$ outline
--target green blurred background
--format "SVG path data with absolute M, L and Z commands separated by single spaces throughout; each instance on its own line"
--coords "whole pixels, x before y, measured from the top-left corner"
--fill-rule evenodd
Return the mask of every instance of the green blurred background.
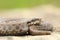
M 59 7 L 60 5 L 60 0 L 0 0 L 0 9 L 6 9 L 19 8 L 28 8 L 40 5 L 47 4 L 51 4 Z

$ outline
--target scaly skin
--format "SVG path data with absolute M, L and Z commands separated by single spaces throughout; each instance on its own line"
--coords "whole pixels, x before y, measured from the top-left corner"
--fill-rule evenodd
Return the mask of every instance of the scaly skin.
M 28 29 L 27 24 L 25 23 L 23 23 L 19 21 L 16 19 L 12 20 L 14 19 L 9 19 L 11 20 L 6 20 L 1 23 L 0 24 L 0 34 L 3 35 L 23 35 L 27 33 Z

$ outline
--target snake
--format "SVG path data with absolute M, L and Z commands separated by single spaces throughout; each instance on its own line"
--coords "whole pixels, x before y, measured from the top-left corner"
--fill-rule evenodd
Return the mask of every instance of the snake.
M 1 18 L 0 21 L 0 35 L 3 36 L 15 36 L 28 35 L 26 34 L 31 35 L 43 35 L 50 34 L 53 30 L 53 25 L 49 23 L 43 21 L 39 18 L 35 18 L 30 20 L 29 18 L 29 20 L 25 19 L 17 18 Z

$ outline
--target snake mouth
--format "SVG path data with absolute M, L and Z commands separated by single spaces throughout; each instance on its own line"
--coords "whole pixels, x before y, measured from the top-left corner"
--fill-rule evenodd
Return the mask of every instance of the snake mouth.
M 29 32 L 30 35 L 50 35 L 53 30 L 53 26 L 50 24 L 45 22 L 40 19 L 32 19 L 32 20 L 28 22 Z
M 31 36 L 32 35 L 50 35 L 51 33 L 51 31 L 47 31 L 42 29 L 42 30 L 37 28 L 36 26 L 33 27 L 32 25 L 29 30 Z

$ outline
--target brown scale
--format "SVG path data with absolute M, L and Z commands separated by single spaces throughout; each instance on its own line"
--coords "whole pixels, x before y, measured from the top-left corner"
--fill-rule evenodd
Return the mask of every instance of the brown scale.
M 12 20 L 14 19 L 8 19 L 10 20 L 5 20 L 4 23 L 0 24 L 0 32 L 1 30 L 0 34 L 5 35 L 24 35 L 27 31 L 27 29 L 23 30 L 24 28 L 20 25 L 22 24 L 22 25 L 27 27 L 28 26 L 24 25 L 24 23 L 20 23 L 20 21 L 16 19 Z M 16 21 L 16 22 L 15 23 L 15 21 Z M 3 27 L 2 28 L 2 26 L 3 26 Z

